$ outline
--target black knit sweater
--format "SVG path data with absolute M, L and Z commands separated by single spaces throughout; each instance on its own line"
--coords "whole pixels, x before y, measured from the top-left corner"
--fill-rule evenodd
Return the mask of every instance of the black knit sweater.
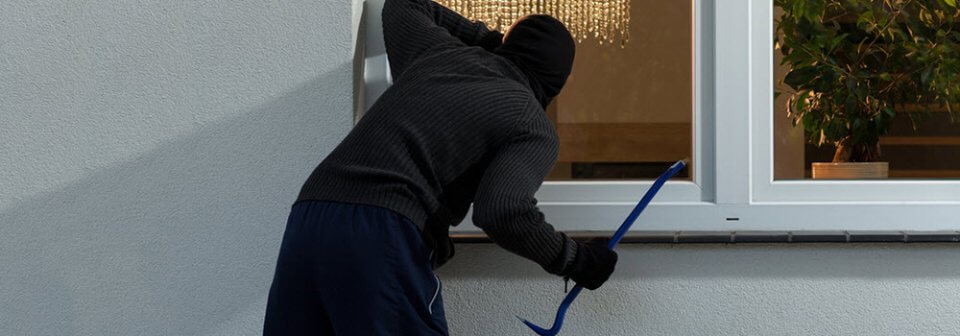
M 297 200 L 325 200 L 375 205 L 393 210 L 407 217 L 424 231 L 429 243 L 438 253 L 437 266 L 453 255 L 452 245 L 447 236 L 449 227 L 461 223 L 473 202 L 473 222 L 501 247 L 537 263 L 550 273 L 565 274 L 576 253 L 576 243 L 549 225 L 537 207 L 534 195 L 556 160 L 558 144 L 555 130 L 530 88 L 527 76 L 510 61 L 484 49 L 499 33 L 489 31 L 482 23 L 473 22 L 429 0 L 386 0 L 382 14 L 383 33 L 394 84 L 386 90 L 343 141 L 318 166 L 304 185 Z

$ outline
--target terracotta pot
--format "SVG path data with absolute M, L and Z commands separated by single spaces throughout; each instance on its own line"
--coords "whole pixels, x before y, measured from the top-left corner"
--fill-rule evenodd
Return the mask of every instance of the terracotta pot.
M 841 162 L 837 163 L 829 162 L 816 162 L 812 164 L 812 173 L 813 179 L 883 179 L 888 178 L 889 170 L 889 166 L 888 162 Z

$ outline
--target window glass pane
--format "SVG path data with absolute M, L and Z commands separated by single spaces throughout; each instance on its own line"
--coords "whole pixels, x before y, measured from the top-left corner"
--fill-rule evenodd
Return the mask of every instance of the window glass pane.
M 692 1 L 632 0 L 629 39 L 622 49 L 617 43 L 600 45 L 596 39 L 588 38 L 579 43 L 573 71 L 564 89 L 547 110 L 556 125 L 561 144 L 558 163 L 548 178 L 552 180 L 611 179 L 647 179 L 656 177 L 675 161 L 692 157 L 694 90 L 694 53 L 693 26 L 694 10 Z M 678 178 L 689 177 L 689 167 Z
M 775 0 L 774 90 L 777 94 L 774 107 L 774 166 L 776 179 L 826 178 L 831 179 L 920 178 L 958 178 L 960 174 L 960 80 L 960 15 L 955 1 L 933 0 L 896 1 L 857 0 Z

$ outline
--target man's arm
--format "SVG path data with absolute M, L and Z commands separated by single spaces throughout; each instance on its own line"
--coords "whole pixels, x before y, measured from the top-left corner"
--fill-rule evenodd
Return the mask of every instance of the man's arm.
M 385 45 L 393 77 L 397 79 L 402 72 L 428 49 L 440 45 L 481 45 L 490 50 L 495 47 L 494 40 L 502 36 L 497 32 L 492 33 L 482 23 L 470 21 L 456 13 L 430 0 L 386 0 L 382 12 L 383 33 Z
M 464 44 L 470 46 L 479 46 L 489 51 L 491 51 L 500 45 L 503 37 L 501 32 L 489 30 L 481 21 L 472 21 L 450 9 L 432 1 L 428 1 L 433 9 L 435 22 L 442 27 L 446 28 L 452 36 L 457 37 Z
M 531 120 L 519 135 L 513 138 L 499 150 L 485 172 L 474 201 L 474 223 L 479 227 L 498 245 L 512 252 L 534 261 L 550 273 L 569 277 L 584 287 L 592 290 L 600 287 L 612 275 L 618 256 L 603 243 L 594 242 L 580 243 L 574 241 L 548 224 L 536 205 L 534 195 L 556 160 L 558 143 L 553 128 L 541 109 L 536 111 L 526 111 Z
M 535 262 L 552 274 L 565 275 L 576 254 L 577 244 L 571 239 L 548 224 L 536 205 L 535 193 L 554 164 L 557 156 L 557 140 L 551 126 L 544 116 L 532 116 L 525 130 L 504 144 L 492 160 L 481 180 L 474 202 L 473 221 L 498 245 L 512 252 Z M 541 111 L 528 111 L 528 113 L 544 113 Z

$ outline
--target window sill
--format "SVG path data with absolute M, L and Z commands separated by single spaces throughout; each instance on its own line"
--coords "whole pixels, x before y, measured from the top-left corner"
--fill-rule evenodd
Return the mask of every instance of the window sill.
M 632 244 L 734 244 L 767 243 L 786 243 L 790 244 L 801 243 L 951 243 L 960 242 L 960 231 L 740 231 L 631 231 L 626 234 L 621 243 Z M 493 243 L 485 234 L 477 232 L 458 232 L 450 234 L 453 241 L 459 243 Z M 586 240 L 594 237 L 609 236 L 612 232 L 600 231 L 568 231 L 567 234 L 577 240 Z

